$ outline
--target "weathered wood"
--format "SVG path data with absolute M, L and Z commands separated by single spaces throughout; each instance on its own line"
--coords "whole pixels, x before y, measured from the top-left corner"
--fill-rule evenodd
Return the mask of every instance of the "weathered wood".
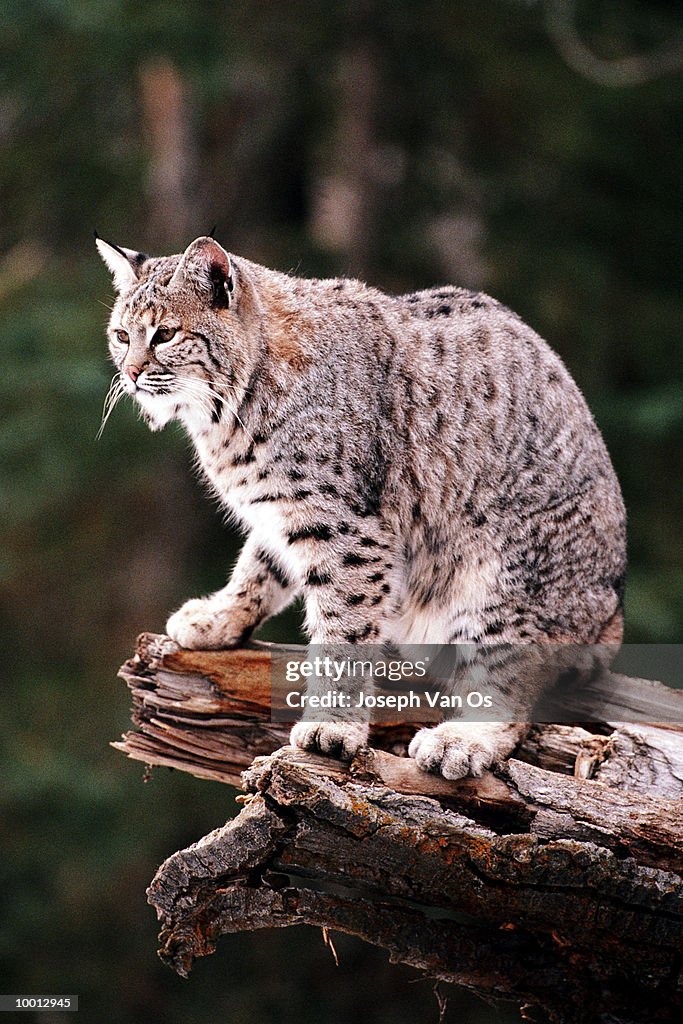
M 185 975 L 196 957 L 212 952 L 221 933 L 306 923 L 347 932 L 387 949 L 392 959 L 414 965 L 434 977 L 467 985 L 483 993 L 543 1005 L 553 1020 L 637 1024 L 678 1019 L 683 1005 L 683 727 L 674 725 L 537 725 L 508 764 L 479 778 L 452 782 L 422 773 L 404 753 L 413 730 L 403 724 L 373 727 L 371 746 L 349 766 L 286 747 L 289 726 L 270 719 L 270 644 L 229 652 L 183 652 L 167 638 L 145 634 L 121 673 L 132 690 L 136 728 L 115 745 L 130 757 L 237 784 L 243 771 L 248 803 L 233 821 L 165 861 L 148 890 L 162 924 L 160 956 Z M 670 711 L 683 696 L 646 682 L 646 708 L 663 698 Z
M 242 772 L 258 754 L 270 753 L 287 741 L 289 729 L 285 724 L 270 722 L 270 653 L 267 645 L 259 645 L 247 650 L 218 652 L 192 652 L 180 650 L 168 637 L 146 633 L 139 636 L 135 656 L 123 665 L 119 673 L 133 693 L 133 721 L 139 730 L 124 735 L 121 742 L 113 745 L 130 756 L 151 765 L 162 765 L 189 772 L 199 777 L 240 785 Z
M 137 728 L 112 745 L 126 754 L 147 764 L 166 765 L 202 777 L 241 785 L 241 773 L 256 756 L 269 753 L 288 742 L 289 724 L 271 721 L 271 659 L 274 650 L 301 655 L 302 648 L 256 643 L 246 649 L 223 651 L 183 651 L 167 637 L 148 633 L 140 635 L 135 655 L 119 670 L 133 694 L 133 720 Z M 625 772 L 634 779 L 633 736 L 628 725 L 616 725 L 594 733 L 572 725 L 539 725 L 525 742 L 518 756 L 542 767 L 589 777 L 609 753 L 612 772 Z M 677 737 L 683 726 L 648 728 L 638 726 L 636 733 L 642 736 L 637 757 L 640 782 L 629 788 L 673 799 L 683 780 L 683 750 Z M 676 710 L 683 723 L 683 692 L 675 693 L 656 683 L 636 680 L 613 686 L 608 675 L 602 685 L 603 692 L 640 693 L 641 685 L 649 700 L 636 697 L 649 708 L 661 707 L 671 716 Z M 415 729 L 402 723 L 372 726 L 372 747 L 402 755 Z M 404 778 L 413 778 L 415 788 L 405 791 L 443 794 L 442 780 L 427 777 L 409 762 L 398 769 Z
M 633 793 L 637 792 L 672 800 L 680 800 L 683 793 L 683 730 L 671 727 L 640 724 L 636 726 L 622 724 L 615 727 L 610 739 L 610 755 L 602 762 L 597 774 L 601 782 L 614 787 L 623 787 Z
M 586 839 L 550 837 L 529 831 L 510 835 L 499 833 L 429 797 L 402 795 L 371 777 L 384 758 L 361 764 L 359 777 L 343 765 L 289 748 L 257 761 L 244 778 L 253 799 L 236 819 L 188 849 L 174 854 L 159 870 L 147 894 L 162 922 L 161 957 L 185 975 L 195 957 L 212 952 L 221 933 L 305 923 L 348 931 L 387 949 L 393 959 L 412 964 L 439 978 L 462 983 L 489 994 L 543 1003 L 558 1021 L 601 1020 L 646 1021 L 675 1020 L 683 1007 L 680 953 L 683 936 L 683 892 L 679 874 L 645 865 L 642 844 L 628 857 Z M 563 782 L 586 792 L 586 807 L 605 790 L 600 783 L 563 777 Z M 520 762 L 513 762 L 503 781 L 510 787 L 518 786 Z M 525 764 L 538 786 L 549 773 Z M 526 801 L 531 787 L 524 772 L 520 795 Z

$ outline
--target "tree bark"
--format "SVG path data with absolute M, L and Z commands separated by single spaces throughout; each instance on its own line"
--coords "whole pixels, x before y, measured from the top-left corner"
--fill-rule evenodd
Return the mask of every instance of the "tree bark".
M 141 636 L 136 656 L 121 669 L 133 693 L 136 726 L 117 747 L 132 757 L 235 784 L 242 769 L 247 804 L 234 820 L 166 860 L 147 892 L 162 924 L 160 956 L 184 976 L 196 957 L 212 953 L 222 933 L 303 924 L 347 932 L 388 950 L 391 960 L 413 965 L 433 977 L 466 985 L 481 993 L 536 1004 L 555 1022 L 648 1022 L 679 1019 L 683 1003 L 683 816 L 683 728 L 672 725 L 536 726 L 525 743 L 503 767 L 478 778 L 451 782 L 422 773 L 409 758 L 398 756 L 410 738 L 405 725 L 375 728 L 369 748 L 349 766 L 285 746 L 288 726 L 270 721 L 270 649 L 266 644 L 231 652 L 185 652 L 164 637 Z M 649 682 L 646 691 L 674 704 L 683 698 Z

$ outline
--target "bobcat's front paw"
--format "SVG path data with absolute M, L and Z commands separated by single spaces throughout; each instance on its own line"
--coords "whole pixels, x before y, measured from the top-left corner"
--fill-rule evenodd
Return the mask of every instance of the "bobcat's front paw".
M 408 752 L 423 771 L 441 774 L 445 779 L 454 780 L 470 775 L 478 776 L 486 769 L 498 764 L 510 754 L 527 731 L 528 726 L 515 723 L 459 723 L 445 722 L 433 728 L 423 728 L 412 739 Z
M 359 750 L 367 744 L 368 728 L 366 724 L 337 721 L 327 722 L 299 722 L 291 729 L 290 742 L 294 745 L 306 750 L 330 755 L 345 760 L 352 760 Z
M 206 649 L 223 649 L 238 646 L 247 639 L 253 626 L 237 609 L 227 609 L 212 602 L 211 598 L 189 600 L 167 620 L 166 633 L 182 647 L 193 650 Z

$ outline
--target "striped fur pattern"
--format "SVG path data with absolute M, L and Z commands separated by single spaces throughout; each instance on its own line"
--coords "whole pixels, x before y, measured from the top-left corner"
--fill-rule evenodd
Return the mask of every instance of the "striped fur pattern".
M 559 357 L 516 315 L 486 295 L 446 286 L 394 298 L 353 279 L 309 280 L 278 273 L 227 253 L 213 238 L 200 237 L 183 254 L 155 259 L 97 240 L 118 291 L 107 334 L 116 372 L 113 395 L 131 394 L 152 430 L 179 419 L 192 439 L 201 470 L 248 537 L 228 585 L 210 597 L 189 601 L 170 617 L 167 632 L 186 648 L 218 648 L 242 643 L 257 626 L 302 593 L 311 643 L 324 644 L 592 643 L 607 637 L 619 640 L 625 559 L 625 514 L 619 487 L 602 439 L 583 398 Z M 510 751 L 519 735 L 476 736 L 452 722 L 418 733 L 410 751 L 424 768 L 456 777 L 486 767 Z M 367 738 L 362 724 L 308 722 L 296 725 L 292 738 L 302 746 L 351 756 Z M 515 680 L 522 696 L 527 682 Z

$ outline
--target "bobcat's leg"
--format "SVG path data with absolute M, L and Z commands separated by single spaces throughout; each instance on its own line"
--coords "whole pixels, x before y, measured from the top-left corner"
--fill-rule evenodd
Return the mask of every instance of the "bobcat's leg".
M 394 600 L 397 559 L 380 524 L 364 517 L 355 528 L 327 539 L 324 530 L 319 537 L 310 537 L 311 530 L 298 530 L 303 539 L 297 543 L 297 554 L 302 562 L 307 624 L 313 654 L 326 656 L 340 663 L 354 657 L 354 650 L 362 661 L 373 660 L 365 646 L 378 651 L 385 639 L 385 621 Z M 332 689 L 343 696 L 346 706 L 318 712 L 307 710 L 303 720 L 293 726 L 290 742 L 302 748 L 350 759 L 368 742 L 368 711 L 355 707 L 362 687 L 368 693 L 373 683 L 365 676 L 361 678 L 348 673 L 337 679 L 308 679 L 307 694 L 323 694 Z
M 471 690 L 471 676 L 475 673 L 475 687 L 492 698 L 491 710 L 483 721 L 476 721 L 477 711 L 469 713 L 470 720 L 450 720 L 431 728 L 423 728 L 416 733 L 409 747 L 409 754 L 423 770 L 438 773 L 449 779 L 480 775 L 484 770 L 497 766 L 509 756 L 528 733 L 537 702 L 566 674 L 568 678 L 589 678 L 596 672 L 604 669 L 616 652 L 616 645 L 607 646 L 575 642 L 549 642 L 547 637 L 540 636 L 533 644 L 510 643 L 478 647 L 476 655 L 464 670 L 453 677 L 453 693 L 466 685 Z
M 421 728 L 412 739 L 408 752 L 422 770 L 439 774 L 452 781 L 467 776 L 479 776 L 483 771 L 497 766 L 509 756 L 528 733 L 534 704 L 545 686 L 555 678 L 554 657 L 548 658 L 549 645 L 504 644 L 499 646 L 478 646 L 474 655 L 456 669 L 448 687 L 451 693 L 461 693 L 466 708 L 466 693 L 475 690 L 491 699 L 491 709 L 479 717 L 477 710 L 461 713 L 461 720 L 448 720 L 432 728 Z
M 288 605 L 296 593 L 296 588 L 274 558 L 263 548 L 252 533 L 245 542 L 228 584 L 224 588 L 205 598 L 189 600 L 169 618 L 166 627 L 167 634 L 183 647 L 193 649 L 217 649 L 234 647 L 244 643 L 259 624 Z
M 431 728 L 423 728 L 414 736 L 409 747 L 409 754 L 423 771 L 441 774 L 445 779 L 455 780 L 467 776 L 479 776 L 485 770 L 496 766 L 506 759 L 526 736 L 530 727 L 528 723 L 516 723 L 460 722 L 448 721 Z

